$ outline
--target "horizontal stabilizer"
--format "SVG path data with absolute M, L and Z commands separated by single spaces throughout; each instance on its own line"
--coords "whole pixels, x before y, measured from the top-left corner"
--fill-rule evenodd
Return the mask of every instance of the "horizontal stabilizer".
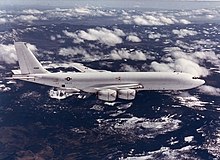
M 32 77 L 24 76 L 26 77 L 22 76 L 14 76 L 12 77 L 7 77 L 6 79 L 10 80 L 14 80 L 18 79 L 23 80 L 36 79 L 36 77 Z
M 21 74 L 21 70 L 12 70 L 12 73 L 16 75 Z

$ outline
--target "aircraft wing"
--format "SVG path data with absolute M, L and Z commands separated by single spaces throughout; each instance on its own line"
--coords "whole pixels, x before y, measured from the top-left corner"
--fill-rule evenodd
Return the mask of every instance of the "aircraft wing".
M 78 63 L 73 63 L 72 66 L 76 69 L 81 72 L 97 72 L 97 70 L 92 69 L 83 65 L 84 64 Z
M 79 71 L 82 72 L 86 73 L 87 72 L 109 72 L 111 71 L 101 70 L 97 70 L 87 67 L 80 63 L 73 63 L 72 66 Z
M 101 85 L 93 86 L 95 90 L 100 91 L 98 90 L 111 89 L 115 90 L 126 89 L 140 89 L 144 88 L 142 84 L 138 84 L 134 83 L 135 84 L 115 84 L 105 85 Z

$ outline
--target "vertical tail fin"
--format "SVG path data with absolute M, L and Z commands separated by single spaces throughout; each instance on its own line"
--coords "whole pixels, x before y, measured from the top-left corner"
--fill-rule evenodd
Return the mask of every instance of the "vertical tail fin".
M 14 43 L 17 55 L 20 68 L 21 72 L 21 74 L 32 74 L 45 73 L 49 72 L 47 70 L 43 68 L 43 67 L 40 63 L 36 58 L 29 48 L 26 46 L 24 42 L 16 42 Z

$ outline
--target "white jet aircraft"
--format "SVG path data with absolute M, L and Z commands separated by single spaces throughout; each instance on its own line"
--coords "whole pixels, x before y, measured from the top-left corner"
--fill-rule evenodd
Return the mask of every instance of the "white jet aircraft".
M 16 79 L 40 84 L 54 87 L 63 90 L 67 91 L 68 93 L 81 92 L 93 93 L 97 94 L 98 99 L 106 101 L 115 101 L 117 98 L 127 100 L 132 100 L 135 98 L 137 91 L 146 90 L 186 90 L 194 88 L 203 85 L 206 81 L 187 73 L 173 72 L 119 72 L 101 71 L 92 69 L 76 63 L 73 67 L 74 67 L 81 72 L 61 73 L 52 73 L 46 70 L 40 63 L 36 58 L 29 48 L 26 46 L 24 42 L 15 42 L 15 47 L 18 59 L 20 70 L 13 70 L 13 74 L 12 79 Z

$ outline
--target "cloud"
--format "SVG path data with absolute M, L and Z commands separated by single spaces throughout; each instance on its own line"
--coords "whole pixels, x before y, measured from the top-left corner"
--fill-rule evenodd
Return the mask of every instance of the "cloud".
M 0 44 L 0 61 L 2 61 L 8 64 L 15 64 L 17 61 L 17 56 L 15 50 L 15 48 L 13 44 L 3 45 L 5 44 Z M 27 45 L 30 50 L 35 51 L 37 51 L 37 49 L 35 45 L 32 45 L 28 43 Z
M 7 22 L 6 18 L 0 18 L 0 25 L 3 24 L 7 23 Z
M 199 86 L 199 91 L 205 94 L 210 95 L 216 96 L 220 96 L 220 88 L 216 88 L 212 86 L 204 85 L 200 87 Z
M 99 17 L 100 16 L 111 16 L 115 14 L 113 11 L 109 10 L 105 10 L 101 8 L 90 7 L 74 7 L 76 8 L 63 9 L 59 8 L 51 9 L 40 10 L 36 9 L 27 9 L 20 11 L 13 11 L 13 12 L 9 10 L 2 12 L 1 10 L 0 24 L 2 24 L 8 22 L 20 22 L 33 23 L 33 21 L 42 20 L 55 20 L 59 19 L 59 21 L 66 20 L 72 20 L 76 18 L 79 18 L 93 16 Z M 7 20 L 8 18 L 8 21 L 5 21 L 5 19 Z
M 210 46 L 214 45 L 218 45 L 218 42 L 215 42 L 209 39 L 201 39 L 193 41 L 195 43 L 201 45 L 210 45 Z
M 16 63 L 17 59 L 17 54 L 16 56 L 14 45 L 10 44 L 8 45 L 0 44 L 0 61 L 2 61 L 8 64 L 11 64 Z
M 184 72 L 189 73 L 195 76 L 206 76 L 210 73 L 209 72 L 206 68 L 200 66 L 196 63 L 192 61 L 185 59 L 182 58 L 174 60 L 174 62 L 170 63 L 162 63 L 164 62 L 159 63 L 155 61 L 152 62 L 150 66 L 154 71 L 163 72 L 174 72 L 172 71 Z
M 155 61 L 153 61 L 150 66 L 154 71 L 161 72 L 173 72 L 174 71 L 171 67 L 170 65 L 172 64 L 160 63 L 159 63 Z
M 166 71 L 170 72 L 175 71 L 186 72 L 196 76 L 206 76 L 209 74 L 209 70 L 202 66 L 200 66 L 206 62 L 210 62 L 215 65 L 220 63 L 220 57 L 212 51 L 202 51 L 184 52 L 181 48 L 177 47 L 165 47 L 163 51 L 168 53 L 161 57 L 161 62 L 157 62 L 155 61 L 151 63 L 150 67 L 155 71 Z
M 77 7 L 73 8 L 69 8 L 67 9 L 62 8 L 58 8 L 50 10 L 46 10 L 45 9 L 44 14 L 46 14 L 46 17 L 50 19 L 54 19 L 58 18 L 62 20 L 70 20 L 74 18 L 78 18 L 91 17 L 89 16 L 93 17 L 110 16 L 116 15 L 115 11 L 113 10 L 105 10 L 101 8 L 93 7 Z
M 21 15 L 17 17 L 16 16 L 16 20 L 21 22 L 34 23 L 32 22 L 40 19 L 36 16 L 32 15 Z
M 191 22 L 185 19 L 180 19 L 179 22 L 183 24 L 191 24 Z
M 118 44 L 122 43 L 122 38 L 120 37 L 125 35 L 125 34 L 122 30 L 118 29 L 115 29 L 111 30 L 101 27 L 103 28 L 99 28 L 99 27 L 95 29 L 87 29 L 87 31 L 80 30 L 75 33 L 69 32 L 65 30 L 66 31 L 63 31 L 66 36 L 73 38 L 75 43 L 80 43 L 85 41 L 83 40 L 92 41 L 96 41 L 102 44 L 104 44 L 110 46 L 114 46 Z
M 78 36 L 76 33 L 67 31 L 68 30 L 64 30 L 63 33 L 68 37 L 73 38 L 73 42 L 79 44 L 77 43 L 82 43 L 85 41 L 79 37 Z
M 150 34 L 149 32 L 148 38 L 153 39 L 157 39 L 161 38 L 162 35 L 159 33 L 155 33 L 151 32 Z
M 174 32 L 172 33 L 178 36 L 178 37 L 183 38 L 186 36 L 193 36 L 198 34 L 198 32 L 196 31 L 184 29 L 177 30 L 175 29 L 171 31 Z
M 91 54 L 86 51 L 86 50 L 81 47 L 77 48 L 77 47 L 70 48 L 71 47 L 67 48 L 61 48 L 59 51 L 59 55 L 71 57 L 77 58 L 81 57 L 85 60 L 93 60 L 97 58 L 97 56 L 96 55 L 91 53 Z
M 147 58 L 147 56 L 142 51 L 138 50 L 129 50 L 125 48 L 123 48 L 119 50 L 118 49 L 112 50 L 109 57 L 111 58 L 109 59 L 118 60 L 124 59 L 139 60 L 146 60 Z
M 72 56 L 83 55 L 87 54 L 87 51 L 81 47 L 79 48 L 75 47 L 73 48 L 61 48 L 59 52 L 59 55 L 68 56 Z
M 126 40 L 133 42 L 141 42 L 141 39 L 135 35 L 130 35 L 126 37 Z
M 130 50 L 125 48 L 119 49 L 113 49 L 108 56 L 104 55 L 103 53 L 98 51 L 99 52 L 92 51 L 94 52 L 89 52 L 85 49 L 81 47 L 72 47 L 67 48 L 61 48 L 59 51 L 59 55 L 66 56 L 70 58 L 79 58 L 88 61 L 90 61 L 102 59 L 109 59 L 116 60 L 129 59 L 137 61 L 143 61 L 147 59 L 152 59 L 155 57 L 150 56 L 149 53 L 138 50 L 130 49 Z
M 79 8 L 75 8 L 75 12 L 80 14 L 83 15 L 90 15 L 92 13 L 90 9 L 89 8 L 81 7 Z
M 193 74 L 191 75 L 200 76 L 206 76 L 210 73 L 209 72 L 206 68 L 200 66 L 196 63 L 190 60 L 182 58 L 178 59 L 176 59 L 174 65 L 174 70 L 179 71 L 183 71 L 189 73 Z
M 202 20 L 203 22 L 207 20 L 209 21 L 215 19 L 219 19 L 220 13 L 219 9 L 217 6 L 216 8 L 208 9 L 198 9 L 188 10 L 184 10 L 174 13 L 173 15 L 177 17 L 184 17 L 193 21 L 196 20 L 194 21 Z M 184 22 L 188 23 L 188 22 L 184 20 L 181 22 L 186 23 Z
M 35 9 L 29 9 L 21 11 L 26 14 L 32 15 L 37 14 L 43 14 L 45 12 Z
M 121 64 L 121 66 L 120 70 L 122 71 L 133 72 L 137 72 L 138 70 L 138 69 L 126 64 Z
M 191 47 L 189 46 L 185 46 L 181 43 L 178 44 L 182 47 L 181 48 L 177 47 L 167 47 L 162 50 L 166 52 L 169 54 L 166 54 L 164 58 L 165 58 L 169 57 L 173 59 L 177 59 L 181 58 L 193 61 L 194 62 L 199 64 L 203 64 L 205 62 L 209 62 L 214 65 L 216 65 L 220 63 L 220 55 L 217 54 L 213 51 L 206 50 L 196 51 L 190 51 L 190 50 L 187 52 L 180 48 L 188 49 Z M 197 44 L 192 44 L 195 49 L 196 45 Z
M 174 24 L 176 23 L 189 24 L 191 23 L 187 20 L 183 19 L 178 20 L 172 15 L 165 16 L 163 13 L 157 14 L 153 12 L 149 12 L 141 15 L 124 15 L 122 19 L 124 23 L 128 24 L 132 24 L 148 26 L 152 26 L 169 25 Z
M 188 44 L 181 41 L 176 41 L 176 45 L 180 47 L 167 47 L 162 50 L 167 54 L 164 54 L 158 62 L 155 61 L 151 63 L 150 67 L 155 71 L 169 71 L 167 72 L 175 71 L 179 71 L 186 72 L 192 74 L 196 76 L 206 76 L 210 73 L 209 69 L 208 69 L 204 67 L 207 62 L 213 65 L 214 66 L 218 67 L 220 63 L 220 56 L 213 51 L 211 50 L 203 50 L 202 45 L 200 48 L 199 46 L 199 51 L 195 51 L 195 48 L 198 48 L 199 44 L 196 43 Z M 204 44 L 205 41 L 198 42 Z M 211 43 L 212 45 L 212 42 L 208 42 Z
M 51 34 L 50 39 L 53 41 L 57 40 L 56 39 L 56 37 L 52 35 Z
M 199 52 L 184 52 L 181 48 L 177 47 L 168 47 L 164 49 L 164 52 L 168 53 L 161 57 L 161 61 L 159 62 L 155 62 L 157 61 L 152 62 L 150 66 L 154 71 L 161 71 L 159 72 L 166 71 L 170 72 L 175 71 L 184 72 L 189 73 L 196 76 L 206 76 L 209 74 L 209 70 L 202 66 L 200 65 L 204 63 L 204 62 L 211 61 L 217 63 L 219 62 L 219 58 L 218 57 L 215 53 L 211 51 L 207 52 L 197 51 Z
M 126 24 L 144 25 L 148 26 L 161 25 L 184 24 L 190 24 L 194 19 L 195 21 L 202 20 L 218 20 L 220 16 L 220 12 L 218 8 L 208 9 L 187 10 L 175 11 L 156 11 L 158 12 L 152 11 L 144 12 L 132 10 L 125 11 L 123 10 L 108 9 L 99 7 L 95 7 L 91 6 L 92 7 L 78 7 L 63 9 L 65 8 L 46 9 L 42 10 L 34 9 L 26 9 L 22 11 L 0 11 L 1 15 L 6 16 L 0 18 L 6 18 L 8 22 L 18 22 L 15 20 L 19 20 L 22 22 L 32 23 L 35 20 L 54 20 L 58 19 L 61 21 L 69 21 L 73 20 L 77 18 L 79 19 L 87 17 L 87 18 L 92 17 L 99 17 L 106 16 L 118 17 L 118 19 L 123 21 Z
M 0 84 L 0 92 L 6 92 L 10 90 L 11 90 L 11 88 L 4 85 L 5 84 Z
M 140 25 L 163 25 L 174 24 L 174 21 L 171 19 L 167 18 L 163 16 L 159 17 L 157 17 L 150 15 L 146 15 L 142 16 L 136 16 L 132 17 L 134 18 L 133 20 L 135 24 Z

